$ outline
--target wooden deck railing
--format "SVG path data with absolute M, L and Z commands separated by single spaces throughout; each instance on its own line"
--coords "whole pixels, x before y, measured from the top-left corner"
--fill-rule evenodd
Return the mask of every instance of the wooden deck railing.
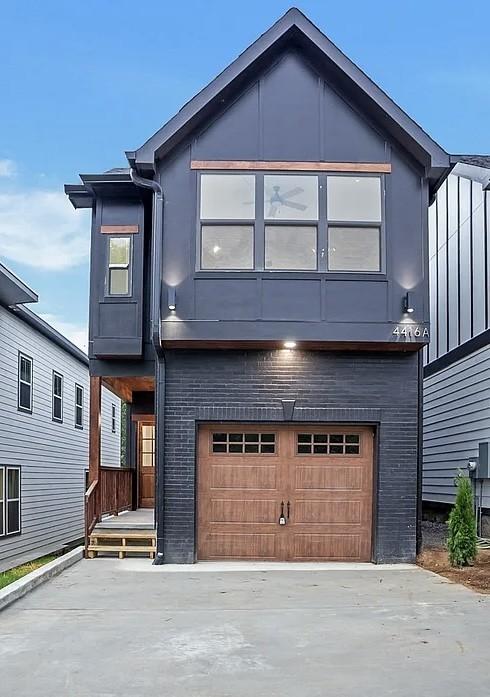
M 100 488 L 100 516 L 110 514 L 115 515 L 125 510 L 131 509 L 132 505 L 132 494 L 133 470 L 120 468 L 105 467 L 101 467 L 99 484 Z
M 114 467 L 101 467 L 99 471 L 99 479 L 94 481 L 88 488 L 85 495 L 85 547 L 87 548 L 92 531 L 103 515 L 116 515 L 121 512 L 132 508 L 132 499 L 134 470 Z
M 85 494 L 85 547 L 87 548 L 89 537 L 98 520 L 98 488 L 98 481 L 96 480 L 90 485 Z

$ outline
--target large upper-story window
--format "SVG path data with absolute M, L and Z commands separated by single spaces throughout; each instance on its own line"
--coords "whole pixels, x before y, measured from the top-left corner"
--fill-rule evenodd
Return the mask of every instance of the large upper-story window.
M 382 226 L 383 222 L 382 181 L 381 176 L 308 174 L 226 173 L 206 174 L 200 176 L 200 235 L 198 255 L 198 268 L 206 271 L 223 270 L 308 271 L 337 272 L 382 272 Z
M 264 175 L 265 261 L 265 270 L 317 270 L 318 198 L 318 176 Z
M 381 179 L 377 177 L 327 176 L 328 255 L 328 269 L 332 271 L 366 271 L 377 272 L 381 270 L 381 227 L 382 217 L 381 194 Z
M 254 233 L 255 211 L 255 175 L 218 175 L 203 175 L 201 179 L 201 260 L 200 264 L 202 269 L 222 269 L 239 270 L 254 269 Z

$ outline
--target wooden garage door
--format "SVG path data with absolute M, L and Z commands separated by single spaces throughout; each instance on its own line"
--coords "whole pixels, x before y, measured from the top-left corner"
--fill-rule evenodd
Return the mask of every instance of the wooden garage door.
M 319 426 L 208 425 L 200 427 L 198 459 L 198 559 L 219 559 L 294 560 L 298 561 L 325 560 L 369 561 L 371 557 L 373 466 L 373 430 L 366 427 Z M 279 524 L 281 513 L 286 521 L 284 525 Z

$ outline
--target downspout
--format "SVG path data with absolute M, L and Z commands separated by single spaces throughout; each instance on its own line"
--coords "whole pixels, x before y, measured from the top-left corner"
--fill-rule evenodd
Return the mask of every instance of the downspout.
M 422 517 L 423 513 L 422 500 L 423 492 L 422 488 L 423 480 L 423 379 L 424 375 L 423 352 L 421 348 L 418 353 L 418 400 L 417 423 L 417 500 L 416 523 L 416 554 L 421 553 L 423 541 L 422 538 Z
M 153 194 L 151 281 L 150 322 L 151 338 L 156 356 L 155 387 L 155 412 L 156 434 L 155 453 L 156 459 L 155 466 L 156 474 L 155 519 L 157 534 L 157 546 L 154 564 L 159 565 L 164 563 L 164 480 L 165 469 L 164 416 L 165 394 L 165 357 L 161 342 L 161 290 L 163 239 L 163 220 L 164 196 L 162 188 L 157 181 L 141 177 L 130 167 L 130 177 L 135 185 L 151 189 Z

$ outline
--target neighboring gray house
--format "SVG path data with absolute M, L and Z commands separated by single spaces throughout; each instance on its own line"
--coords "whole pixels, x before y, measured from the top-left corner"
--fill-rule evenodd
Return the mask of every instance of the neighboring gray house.
M 478 456 L 478 443 L 490 441 L 490 275 L 490 247 L 488 238 L 490 231 L 490 156 L 452 156 L 454 167 L 451 174 L 439 190 L 429 210 L 429 241 L 431 344 L 425 349 L 424 390 L 424 419 L 423 496 L 426 506 L 446 506 L 454 500 L 454 478 L 459 468 L 465 468 L 469 458 Z M 490 508 L 490 486 L 488 482 L 483 486 L 483 508 Z
M 85 475 L 88 465 L 88 359 L 84 353 L 22 304 L 37 301 L 37 296 L 0 263 L 0 571 L 56 550 L 83 536 Z M 103 387 L 101 426 L 101 455 L 104 465 L 120 466 L 120 399 Z

